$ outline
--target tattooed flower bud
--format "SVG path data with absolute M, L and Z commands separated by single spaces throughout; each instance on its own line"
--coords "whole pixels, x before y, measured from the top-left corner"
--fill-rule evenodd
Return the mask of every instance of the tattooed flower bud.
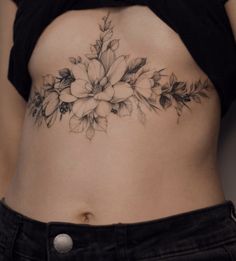
M 62 78 L 66 78 L 71 76 L 71 72 L 70 69 L 66 68 L 65 68 L 61 70 L 59 70 L 59 74 Z
M 115 40 L 110 41 L 108 45 L 108 48 L 112 49 L 114 51 L 118 49 L 119 45 L 119 39 L 113 39 Z
M 44 76 L 43 77 L 43 85 L 46 86 L 53 86 L 55 83 L 56 78 L 52 75 L 48 74 Z
M 69 106 L 68 103 L 62 102 L 62 104 L 60 106 L 60 111 L 63 115 L 64 114 L 69 110 Z
M 156 85 L 160 80 L 161 78 L 161 76 L 160 72 L 156 71 L 155 71 L 153 75 L 153 79 Z

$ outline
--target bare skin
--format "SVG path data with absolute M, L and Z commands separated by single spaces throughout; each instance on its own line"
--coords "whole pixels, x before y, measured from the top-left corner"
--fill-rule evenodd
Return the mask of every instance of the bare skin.
M 41 221 L 61 221 L 78 223 L 105 224 L 120 222 L 125 223 L 156 219 L 224 202 L 225 198 L 220 179 L 217 157 L 217 150 L 220 121 L 220 104 L 219 97 L 212 83 L 208 81 L 207 98 L 202 97 L 200 103 L 192 100 L 187 103 L 188 107 L 184 106 L 179 117 L 174 103 L 166 109 L 159 105 L 160 110 L 153 112 L 143 105 L 143 111 L 146 118 L 145 124 L 141 124 L 138 118 L 137 111 L 133 110 L 131 115 L 120 117 L 111 112 L 107 117 L 108 122 L 106 132 L 97 130 L 93 137 L 87 138 L 85 133 L 69 132 L 69 114 L 65 114 L 62 121 L 58 120 L 51 126 L 37 126 L 28 106 L 25 114 L 16 171 L 5 194 L 6 203 L 22 214 Z M 135 6 L 121 9 L 102 9 L 67 12 L 56 19 L 48 26 L 39 39 L 28 66 L 33 80 L 31 94 L 33 98 L 36 91 L 44 87 L 45 75 L 57 75 L 62 68 L 71 68 L 72 64 L 68 57 L 83 57 L 89 52 L 89 47 L 99 36 L 99 24 L 109 10 L 114 29 L 113 39 L 120 39 L 118 51 L 118 55 L 130 55 L 131 58 L 146 57 L 149 65 L 157 71 L 166 68 L 160 81 L 162 87 L 173 73 L 188 86 L 201 80 L 204 82 L 208 78 L 195 62 L 176 33 L 146 7 Z

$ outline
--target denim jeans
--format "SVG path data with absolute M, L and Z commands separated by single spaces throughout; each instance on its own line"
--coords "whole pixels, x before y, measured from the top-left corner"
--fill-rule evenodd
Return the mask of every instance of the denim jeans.
M 94 225 L 54 221 L 50 222 L 43 222 L 26 216 L 9 207 L 2 197 L 0 201 L 0 261 L 94 261 L 156 261 L 160 260 L 177 261 L 236 261 L 236 217 L 235 206 L 231 200 L 227 200 L 223 203 L 179 214 L 153 220 L 131 223 L 117 223 L 102 225 Z

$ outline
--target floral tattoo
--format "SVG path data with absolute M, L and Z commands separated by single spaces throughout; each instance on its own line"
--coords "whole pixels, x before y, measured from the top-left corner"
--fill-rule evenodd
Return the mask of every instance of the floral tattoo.
M 83 60 L 80 56 L 68 58 L 73 67 L 59 70 L 57 75 L 47 75 L 43 76 L 43 86 L 36 90 L 30 95 L 28 104 L 29 108 L 29 112 L 37 126 L 44 124 L 48 127 L 51 127 L 59 117 L 60 121 L 65 114 L 70 114 L 69 125 L 70 132 L 84 133 L 90 141 L 94 136 L 96 131 L 107 131 L 109 114 L 113 113 L 120 117 L 131 116 L 133 110 L 137 110 L 138 120 L 144 125 L 146 121 L 146 116 L 143 110 L 145 107 L 151 111 L 156 112 L 162 109 L 166 110 L 173 105 L 177 113 L 178 119 L 181 115 L 184 106 L 190 110 L 190 107 L 186 104 L 193 101 L 201 104 L 201 97 L 205 98 L 209 98 L 206 92 L 210 86 L 207 78 L 204 82 L 200 80 L 189 85 L 185 82 L 178 80 L 174 73 L 171 74 L 165 84 L 161 84 L 161 80 L 168 75 L 162 74 L 165 69 L 157 70 L 148 68 L 147 63 L 147 58 L 141 58 L 129 59 L 129 55 L 117 55 L 117 51 L 120 43 L 120 39 L 113 39 L 113 26 L 108 14 L 102 20 L 102 24 L 99 25 L 100 31 L 100 36 L 98 40 L 90 46 L 90 53 L 86 54 Z

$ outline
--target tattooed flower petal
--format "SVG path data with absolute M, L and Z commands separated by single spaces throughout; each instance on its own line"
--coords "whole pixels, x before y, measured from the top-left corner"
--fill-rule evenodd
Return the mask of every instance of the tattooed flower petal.
M 89 94 L 92 88 L 92 87 L 87 81 L 83 80 L 79 80 L 81 79 L 77 80 L 71 84 L 71 94 L 74 96 L 79 98 L 88 97 Z
M 64 102 L 71 103 L 69 102 L 73 102 L 77 100 L 77 97 L 74 96 L 66 93 L 62 93 L 64 94 L 60 94 L 59 99 Z
M 87 70 L 85 65 L 86 64 L 81 63 L 77 64 L 77 65 L 73 67 L 72 72 L 76 80 L 77 79 L 82 79 L 88 81 L 89 81 Z
M 126 65 L 125 57 L 123 56 L 119 56 L 111 66 L 107 74 L 107 76 L 111 84 L 113 85 L 120 81 L 124 74 L 127 68 L 127 63 Z
M 114 94 L 114 88 L 110 85 L 112 84 L 108 84 L 108 85 L 103 92 L 97 93 L 94 97 L 94 99 L 100 100 L 109 101 L 111 100 Z
M 89 62 L 88 71 L 88 76 L 92 84 L 93 83 L 99 81 L 105 76 L 105 70 L 102 64 L 97 59 L 93 59 Z
M 114 90 L 114 95 L 112 99 L 112 102 L 120 102 L 125 100 L 131 96 L 133 95 L 133 91 L 129 84 L 124 82 L 118 82 L 117 84 L 113 86 Z
M 109 48 L 107 49 L 101 54 L 101 58 L 102 64 L 103 64 L 106 71 L 107 72 L 110 67 L 114 62 L 116 58 L 115 52 Z
M 78 99 L 76 98 L 78 97 L 76 97 L 72 95 L 71 94 L 70 88 L 66 88 L 62 90 L 60 94 L 59 99 L 64 102 L 72 102 Z
M 80 118 L 86 115 L 96 108 L 97 104 L 98 106 L 98 101 L 97 101 L 92 98 L 82 98 L 80 99 L 79 99 L 73 104 L 72 111 L 76 116 Z
M 105 101 L 99 101 L 99 103 L 97 107 L 96 108 L 96 112 L 99 116 L 104 117 L 108 116 L 108 115 L 111 111 L 112 106 L 111 105 L 109 102 Z
M 154 84 L 154 83 L 153 79 L 143 78 L 145 79 L 139 80 L 137 81 L 135 87 L 136 91 L 137 91 L 145 97 L 148 98 L 151 96 L 152 92 L 152 88 Z

